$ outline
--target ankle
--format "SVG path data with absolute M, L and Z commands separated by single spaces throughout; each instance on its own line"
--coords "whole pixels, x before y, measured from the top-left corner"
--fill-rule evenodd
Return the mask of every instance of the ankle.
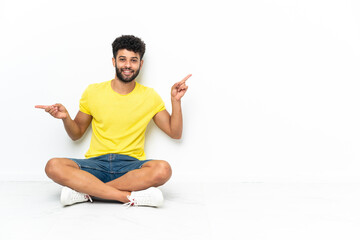
M 118 197 L 117 200 L 120 202 L 125 203 L 129 202 L 128 196 L 132 195 L 131 194 L 131 192 L 129 191 L 119 191 L 121 192 Z

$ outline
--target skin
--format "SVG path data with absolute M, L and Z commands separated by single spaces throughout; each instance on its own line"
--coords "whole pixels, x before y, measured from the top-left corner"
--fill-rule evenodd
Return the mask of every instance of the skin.
M 129 202 L 127 196 L 133 191 L 138 191 L 153 187 L 161 186 L 169 180 L 172 172 L 171 167 L 168 162 L 161 160 L 153 160 L 146 163 L 139 169 L 131 171 L 119 178 L 107 183 L 104 183 L 91 174 L 80 169 L 74 161 L 66 158 L 51 158 L 44 169 L 49 178 L 61 185 L 69 187 L 79 192 L 104 199 L 115 200 L 122 202 Z M 171 89 L 171 95 L 172 111 L 171 116 L 166 109 L 158 113 L 153 117 L 155 124 L 170 137 L 176 139 L 180 139 L 182 134 L 183 124 L 181 105 L 181 100 L 188 88 L 186 81 L 191 77 L 191 73 L 182 80 L 174 84 Z M 39 109 L 43 109 L 53 117 L 62 120 L 66 131 L 70 138 L 75 141 L 82 137 L 92 121 L 92 116 L 79 111 L 73 120 L 66 109 L 61 103 L 50 105 L 36 105 L 35 107 Z M 118 51 L 116 58 L 112 58 L 113 66 L 121 72 L 123 78 L 128 79 L 132 77 L 136 71 L 142 68 L 143 62 L 140 58 L 140 54 L 124 49 Z M 113 90 L 123 95 L 130 93 L 136 86 L 135 80 L 126 83 L 119 80 L 115 73 L 115 77 L 111 83 Z

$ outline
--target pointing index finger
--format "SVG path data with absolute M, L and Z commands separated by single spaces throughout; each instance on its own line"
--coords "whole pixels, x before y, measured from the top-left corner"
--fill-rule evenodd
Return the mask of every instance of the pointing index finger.
M 35 108 L 41 109 L 45 109 L 51 106 L 47 105 L 36 105 Z
M 193 74 L 190 74 L 188 75 L 183 79 L 180 81 L 176 83 L 177 87 L 178 87 L 184 84 L 192 75 Z
M 186 76 L 181 82 L 184 82 L 188 80 L 192 75 L 193 74 L 190 74 Z

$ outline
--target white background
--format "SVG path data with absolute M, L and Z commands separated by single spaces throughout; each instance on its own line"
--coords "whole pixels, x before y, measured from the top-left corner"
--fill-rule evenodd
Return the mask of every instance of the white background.
M 174 179 L 193 178 L 200 180 L 229 180 L 249 182 L 266 181 L 309 182 L 360 182 L 359 168 L 360 124 L 359 103 L 360 25 L 360 3 L 355 0 L 318 0 L 196 1 L 64 1 L 15 0 L 0 2 L 0 69 L 1 91 L 0 97 L 1 155 L 0 180 L 47 180 L 43 169 L 48 159 L 55 157 L 82 157 L 88 148 L 90 132 L 80 141 L 72 142 L 66 135 L 62 122 L 35 108 L 34 105 L 60 103 L 66 106 L 73 118 L 77 114 L 80 96 L 88 84 L 110 80 L 114 77 L 111 44 L 114 39 L 123 34 L 131 34 L 141 37 L 148 45 L 139 82 L 156 90 L 162 97 L 171 112 L 170 87 L 189 73 L 194 75 L 188 81 L 189 89 L 183 100 L 184 132 L 182 141 L 172 140 L 150 123 L 147 134 L 146 153 L 149 158 L 168 160 L 173 167 Z

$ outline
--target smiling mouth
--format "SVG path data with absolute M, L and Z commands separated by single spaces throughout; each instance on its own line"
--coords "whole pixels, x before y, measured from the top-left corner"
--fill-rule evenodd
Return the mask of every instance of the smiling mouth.
M 134 71 L 130 70 L 126 69 L 128 70 L 122 70 L 122 73 L 127 76 L 131 75 L 131 73 L 132 75 Z

